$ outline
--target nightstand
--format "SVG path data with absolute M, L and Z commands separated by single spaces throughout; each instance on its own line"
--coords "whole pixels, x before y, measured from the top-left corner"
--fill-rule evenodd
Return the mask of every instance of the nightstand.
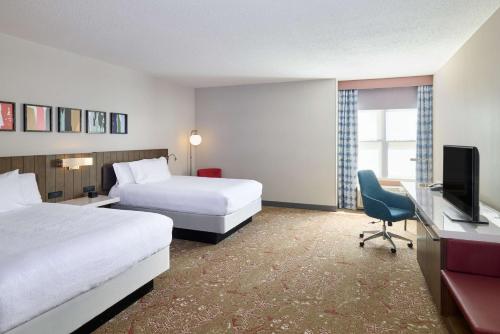
M 70 200 L 64 201 L 58 203 L 80 206 L 96 207 L 100 207 L 107 206 L 116 203 L 120 202 L 120 198 L 118 197 L 113 198 L 108 196 L 102 195 L 97 196 L 99 197 L 92 198 L 86 197 L 82 197 Z

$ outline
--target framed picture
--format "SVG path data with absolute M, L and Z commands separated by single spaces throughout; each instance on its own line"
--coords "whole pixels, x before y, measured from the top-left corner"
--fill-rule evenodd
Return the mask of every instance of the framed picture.
M 109 131 L 113 134 L 127 134 L 128 132 L 128 116 L 127 114 L 117 113 L 110 113 L 111 125 L 111 131 Z
M 86 132 L 90 134 L 105 134 L 106 132 L 106 112 L 99 111 L 95 111 L 87 110 L 86 113 Z
M 81 132 L 82 128 L 81 124 L 82 122 L 82 109 L 58 107 L 58 131 L 63 132 L 76 133 Z
M 52 132 L 52 107 L 48 106 L 29 104 L 24 104 L 24 131 L 29 132 Z
M 16 130 L 15 113 L 15 103 L 11 102 L 0 101 L 0 131 L 14 131 Z

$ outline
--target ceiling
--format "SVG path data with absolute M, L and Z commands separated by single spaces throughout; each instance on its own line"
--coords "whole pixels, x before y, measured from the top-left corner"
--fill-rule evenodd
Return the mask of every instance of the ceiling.
M 184 85 L 196 87 L 319 78 L 358 79 L 430 74 L 438 70 L 500 5 L 500 0 L 245 0 L 1 0 L 0 5 L 0 32 L 108 62 L 165 77 Z

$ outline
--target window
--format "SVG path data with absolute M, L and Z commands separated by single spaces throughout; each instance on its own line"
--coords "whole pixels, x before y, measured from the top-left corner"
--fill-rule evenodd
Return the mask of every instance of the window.
M 417 109 L 389 109 L 387 110 L 359 110 L 358 115 L 358 138 L 359 142 L 358 163 L 358 169 L 372 169 L 378 177 L 394 179 L 403 179 L 414 180 L 416 171 L 415 159 L 416 155 Z

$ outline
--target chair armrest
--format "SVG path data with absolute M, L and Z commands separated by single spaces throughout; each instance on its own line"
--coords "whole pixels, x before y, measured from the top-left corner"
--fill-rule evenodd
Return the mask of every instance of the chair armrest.
M 367 215 L 374 218 L 379 219 L 386 221 L 391 220 L 391 213 L 387 205 L 382 201 L 376 199 L 367 195 L 362 194 L 364 210 Z
M 413 203 L 407 196 L 401 195 L 385 190 L 383 190 L 383 200 L 386 205 L 402 209 L 407 210 L 414 213 L 415 211 L 415 207 Z

